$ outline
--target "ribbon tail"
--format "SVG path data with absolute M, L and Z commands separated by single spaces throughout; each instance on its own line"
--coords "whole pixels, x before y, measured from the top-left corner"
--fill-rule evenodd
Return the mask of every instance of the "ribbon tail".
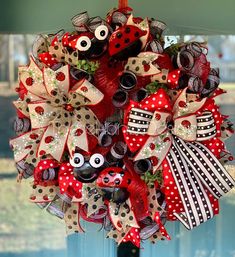
M 189 142 L 184 142 L 181 138 L 176 138 L 175 142 L 176 141 L 182 154 L 187 162 L 189 163 L 194 172 L 200 179 L 204 185 L 211 193 L 215 198 L 219 199 L 228 192 L 234 187 L 235 182 L 223 166 L 214 155 L 207 147 L 200 143 L 196 142 L 191 143 Z
M 174 213 L 175 217 L 188 229 L 192 229 L 197 226 L 206 221 L 214 216 L 211 204 L 207 195 L 199 179 L 195 176 L 191 167 L 187 162 L 181 152 L 175 140 L 173 140 L 173 144 L 171 149 L 167 156 L 167 159 L 171 168 L 173 176 L 177 186 L 179 193 L 181 197 L 185 212 L 181 213 Z
M 74 204 L 72 201 L 71 206 L 66 212 L 64 218 L 66 225 L 67 234 L 77 233 L 81 233 L 85 231 L 84 230 L 81 225 L 80 222 L 80 203 L 75 202 Z

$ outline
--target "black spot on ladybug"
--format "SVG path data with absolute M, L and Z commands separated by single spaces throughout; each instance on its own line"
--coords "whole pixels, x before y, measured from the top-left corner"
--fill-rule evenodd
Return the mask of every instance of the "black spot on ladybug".
M 120 172 L 121 177 L 123 177 L 125 174 L 123 170 L 122 172 Z
M 139 37 L 139 32 L 137 32 L 139 31 L 135 32 L 134 36 L 137 37 Z
M 131 39 L 127 38 L 123 41 L 127 44 L 131 41 L 129 40 Z
M 115 46 L 116 48 L 120 48 L 120 44 L 118 42 Z
M 119 40 L 122 36 L 122 33 L 120 32 L 118 33 L 117 34 L 117 38 L 119 38 Z
M 125 33 L 129 34 L 127 33 L 130 33 L 130 27 L 126 27 L 125 32 Z
M 129 178 L 127 181 L 127 184 L 130 184 L 131 182 L 131 180 Z
M 120 185 L 120 183 L 121 183 L 119 179 L 115 179 L 114 183 L 115 181 L 115 185 Z
M 109 178 L 105 177 L 104 177 L 103 181 L 104 183 L 108 183 L 109 182 Z
M 107 173 L 111 176 L 114 176 L 115 174 L 115 172 L 111 170 Z

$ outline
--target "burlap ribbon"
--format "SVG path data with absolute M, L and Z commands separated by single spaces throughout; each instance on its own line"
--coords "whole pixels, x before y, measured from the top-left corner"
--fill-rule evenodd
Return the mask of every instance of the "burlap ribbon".
M 19 79 L 28 91 L 28 93 L 23 100 L 19 100 L 14 103 L 18 110 L 30 119 L 32 130 L 10 141 L 13 148 L 16 163 L 26 157 L 26 162 L 36 165 L 41 156 L 49 155 L 60 162 L 66 147 L 67 147 L 71 156 L 77 147 L 85 151 L 89 151 L 87 135 L 97 136 L 100 124 L 96 116 L 87 106 L 98 104 L 103 98 L 103 94 L 90 83 L 86 80 L 79 81 L 70 89 L 70 83 L 69 66 L 66 65 L 55 71 L 47 68 L 42 71 L 31 58 L 29 66 L 21 67 L 19 74 Z

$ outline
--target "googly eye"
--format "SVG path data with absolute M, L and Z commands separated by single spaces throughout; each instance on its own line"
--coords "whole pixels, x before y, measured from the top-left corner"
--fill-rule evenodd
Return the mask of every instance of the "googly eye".
M 78 167 L 78 168 L 82 166 L 83 166 L 84 162 L 84 158 L 82 154 L 78 153 L 75 153 L 73 157 L 71 158 L 70 159 L 70 164 L 74 167 Z
M 105 40 L 107 37 L 109 33 L 108 27 L 104 25 L 101 25 L 95 29 L 95 33 L 94 33 L 96 38 L 99 40 Z
M 104 158 L 101 154 L 95 153 L 97 154 L 93 154 L 90 158 L 90 162 L 89 160 L 91 166 L 94 168 L 98 168 L 102 166 L 104 163 Z
M 89 49 L 91 46 L 91 39 L 90 41 L 89 37 L 85 36 L 82 36 L 77 40 L 76 47 L 79 51 L 85 51 L 89 50 Z

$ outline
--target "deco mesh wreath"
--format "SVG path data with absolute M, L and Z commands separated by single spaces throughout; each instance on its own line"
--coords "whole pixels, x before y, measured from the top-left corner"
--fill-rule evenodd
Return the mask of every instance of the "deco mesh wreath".
M 165 238 L 170 239 L 164 226 L 167 221 L 179 220 L 186 228 L 190 230 L 211 218 L 219 212 L 218 200 L 234 186 L 234 182 L 224 167 L 224 163 L 233 158 L 226 150 L 224 140 L 233 134 L 232 126 L 227 117 L 221 114 L 215 102 L 215 97 L 225 92 L 219 88 L 219 74 L 217 69 L 212 68 L 206 57 L 207 49 L 204 43 L 193 42 L 173 44 L 165 48 L 162 34 L 166 26 L 163 22 L 153 19 L 145 19 L 133 17 L 130 7 L 111 10 L 105 21 L 99 17 L 90 17 L 86 11 L 71 19 L 75 29 L 72 33 L 61 31 L 54 35 L 39 36 L 35 42 L 29 64 L 19 68 L 19 85 L 17 89 L 20 98 L 13 103 L 18 111 L 14 126 L 17 136 L 10 141 L 14 154 L 15 162 L 21 178 L 33 177 L 32 193 L 29 200 L 65 221 L 68 233 L 83 232 L 79 219 L 101 224 L 107 232 L 107 237 L 112 238 L 118 243 L 130 241 L 139 248 L 141 240 L 149 239 L 153 242 Z

